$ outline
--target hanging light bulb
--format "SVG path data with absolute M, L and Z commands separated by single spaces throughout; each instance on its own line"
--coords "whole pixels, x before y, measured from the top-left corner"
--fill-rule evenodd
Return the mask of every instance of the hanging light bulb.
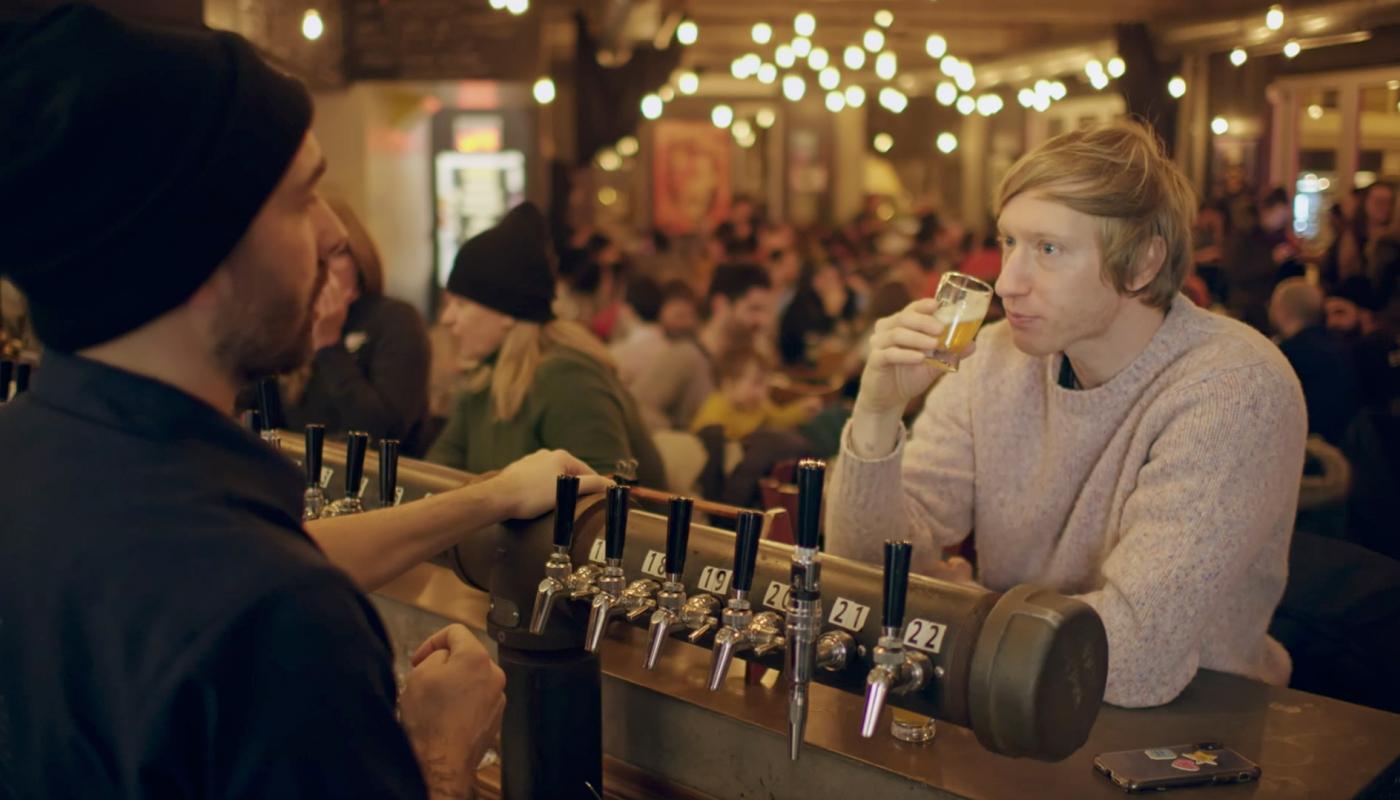
M 976 79 L 971 65 L 967 62 L 961 62 L 958 74 L 954 77 L 954 81 L 960 90 L 964 92 L 971 91 L 976 84 Z
M 854 45 L 850 45 L 845 48 L 843 55 L 843 60 L 846 67 L 851 70 L 859 70 L 864 66 L 866 58 L 865 50 L 860 47 Z
M 1267 11 L 1265 23 L 1268 28 L 1275 31 L 1280 30 L 1283 26 L 1285 19 L 1284 13 L 1281 6 L 1276 4 L 1271 6 Z
M 1052 102 L 1051 98 L 1047 95 L 1041 95 L 1037 94 L 1032 106 L 1036 111 L 1041 112 L 1048 110 Z
M 926 40 L 926 52 L 931 58 L 938 59 L 942 58 L 947 52 L 947 40 L 941 35 L 936 33 L 928 36 Z
M 1110 82 L 1108 76 L 1102 73 L 1097 73 L 1089 77 L 1089 82 L 1095 90 L 1102 90 L 1108 86 Z
M 898 90 L 892 87 L 884 87 L 879 94 L 879 101 L 880 105 L 893 113 L 900 113 L 907 108 L 908 102 L 908 97 Z
M 940 152 L 946 154 L 950 154 L 956 150 L 958 145 L 958 141 L 956 136 L 949 132 L 941 132 L 936 139 L 936 145 Z
M 1067 94 L 1067 88 L 1063 82 L 1057 80 L 1050 83 L 1050 95 L 1055 101 L 1063 100 Z
M 800 101 L 805 94 L 806 88 L 805 82 L 801 76 L 797 75 L 788 75 L 783 78 L 782 84 L 784 96 L 789 100 L 793 102 Z
M 624 157 L 631 157 L 636 155 L 639 151 L 639 142 L 635 136 L 628 135 L 618 140 L 616 147 L 617 151 Z
M 878 29 L 872 28 L 865 32 L 863 38 L 863 45 L 865 49 L 871 53 L 878 53 L 883 49 L 885 42 L 885 36 L 883 32 Z
M 999 112 L 1003 108 L 1004 103 L 999 95 L 992 93 L 980 95 L 975 101 L 977 112 L 983 116 L 990 116 Z
M 596 159 L 599 167 L 604 170 L 610 172 L 616 171 L 622 167 L 622 158 L 615 150 L 608 148 L 600 151 Z
M 505 6 L 507 11 L 512 15 L 519 16 L 527 12 L 529 8 L 529 0 L 506 0 Z
M 713 124 L 719 128 L 727 128 L 733 123 L 734 117 L 734 113 L 732 108 L 724 103 L 714 106 L 711 112 L 711 119 Z
M 1180 75 L 1171 77 L 1168 83 L 1167 88 L 1169 94 L 1174 98 L 1181 98 L 1187 92 L 1187 83 Z
M 893 148 L 893 138 L 890 134 L 881 132 L 875 135 L 872 142 L 874 149 L 880 153 L 887 153 Z
M 959 97 L 956 103 L 956 107 L 959 112 L 965 116 L 974 113 L 977 107 L 976 100 L 969 95 L 964 95 Z
M 538 79 L 534 83 L 532 89 L 534 99 L 541 105 L 548 105 L 556 98 L 556 86 L 552 79 L 546 76 Z
M 813 15 L 807 12 L 803 12 L 796 15 L 794 19 L 794 30 L 797 35 L 805 37 L 809 37 L 814 34 L 816 27 L 816 21 Z
M 890 51 L 880 52 L 876 59 L 874 70 L 877 76 L 884 80 L 892 80 L 895 76 L 897 72 L 897 59 L 896 54 Z
M 315 41 L 319 39 L 324 32 L 324 24 L 319 12 L 315 9 L 308 9 L 303 15 L 301 27 L 302 34 L 308 41 Z
M 815 47 L 811 51 L 807 58 L 809 67 L 816 72 L 827 68 L 830 63 L 830 57 L 829 53 L 825 48 Z
M 675 99 L 675 91 L 669 86 L 661 86 L 657 93 L 663 101 L 668 103 Z
M 771 108 L 761 108 L 755 115 L 755 122 L 760 128 L 767 129 L 772 127 L 776 121 L 776 114 Z
M 746 64 L 743 58 L 736 58 L 731 61 L 731 73 L 734 78 L 741 80 L 746 79 L 748 75 L 745 70 Z
M 1022 107 L 1029 108 L 1034 104 L 1036 97 L 1035 92 L 1029 88 L 1021 88 L 1017 94 L 1018 101 Z
M 1096 75 L 1104 75 L 1105 73 L 1103 64 L 1098 59 L 1090 59 L 1085 65 L 1084 70 L 1087 76 L 1092 78 Z
M 813 50 L 813 46 L 811 40 L 805 37 L 797 37 L 792 41 L 791 46 L 796 57 L 801 58 L 807 58 Z
M 784 69 L 788 69 L 793 67 L 796 61 L 796 55 L 789 44 L 778 45 L 775 51 L 774 59 L 777 66 Z
M 766 85 L 770 85 L 776 82 L 778 75 L 778 70 L 775 65 L 768 63 L 763 63 L 759 68 L 756 74 L 759 81 Z
M 658 119 L 662 114 L 664 107 L 664 102 L 658 94 L 652 93 L 643 97 L 640 104 L 641 112 L 646 119 L 653 120 Z
M 1126 73 L 1126 62 L 1120 57 L 1116 56 L 1107 61 L 1107 71 L 1110 76 L 1115 79 L 1120 78 Z
M 825 104 L 828 110 L 833 113 L 837 113 L 843 110 L 846 106 L 844 94 L 838 91 L 829 91 L 825 98 Z
M 734 136 L 738 139 L 748 138 L 754 134 L 750 123 L 747 120 L 739 119 L 733 122 L 731 129 Z
M 1223 135 L 1229 132 L 1229 123 L 1227 119 L 1222 116 L 1216 116 L 1212 121 L 1210 126 L 1213 133 L 1217 135 Z
M 1284 45 L 1283 54 L 1290 59 L 1295 58 L 1301 51 L 1301 45 L 1295 40 L 1290 40 Z
M 687 95 L 693 95 L 698 91 L 699 85 L 699 77 L 694 71 L 684 71 L 679 74 L 677 78 L 677 86 L 681 93 Z
M 1235 67 L 1241 67 L 1248 59 L 1247 52 L 1242 48 L 1237 47 L 1232 49 L 1229 55 L 1229 59 Z
M 866 91 L 859 85 L 850 85 L 845 90 L 845 98 L 847 106 L 854 108 L 862 107 L 866 99 Z
M 677 41 L 684 46 L 689 46 L 695 44 L 698 39 L 699 27 L 693 20 L 684 20 L 678 25 L 675 33 Z
M 945 75 L 949 77 L 953 77 L 957 75 L 960 69 L 961 61 L 955 56 L 950 54 L 943 56 L 940 60 L 940 71 Z
M 769 43 L 772 39 L 773 31 L 772 26 L 765 22 L 759 22 L 754 24 L 751 30 L 751 34 L 753 41 L 757 44 L 764 45 Z
M 958 88 L 954 83 L 947 81 L 943 81 L 938 84 L 935 90 L 935 98 L 937 102 L 944 106 L 951 106 L 956 102 L 958 95 Z
M 827 67 L 820 72 L 818 76 L 818 82 L 821 88 L 828 90 L 834 90 L 840 85 L 841 77 L 840 72 L 834 67 Z
M 891 27 L 894 21 L 894 14 L 888 10 L 882 9 L 875 13 L 874 17 L 874 21 L 876 25 L 882 28 L 887 28 Z

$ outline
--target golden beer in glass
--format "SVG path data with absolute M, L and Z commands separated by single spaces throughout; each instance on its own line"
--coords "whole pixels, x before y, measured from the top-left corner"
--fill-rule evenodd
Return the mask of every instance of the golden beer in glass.
M 934 298 L 938 304 L 933 316 L 945 327 L 938 350 L 929 352 L 927 356 L 930 363 L 946 371 L 957 371 L 961 355 L 974 340 L 990 306 L 993 291 L 990 285 L 971 276 L 955 272 L 948 272 L 942 276 Z

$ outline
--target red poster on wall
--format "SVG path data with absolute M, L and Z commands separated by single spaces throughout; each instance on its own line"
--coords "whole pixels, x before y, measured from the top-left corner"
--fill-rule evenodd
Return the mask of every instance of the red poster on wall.
M 706 122 L 694 121 L 660 120 L 654 123 L 653 202 L 655 226 L 669 235 L 683 235 L 710 231 L 728 215 L 732 192 L 730 176 L 730 134 Z

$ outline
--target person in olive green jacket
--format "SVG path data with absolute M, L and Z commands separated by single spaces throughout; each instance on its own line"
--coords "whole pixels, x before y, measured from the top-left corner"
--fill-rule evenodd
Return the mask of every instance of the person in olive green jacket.
M 456 338 L 461 356 L 474 365 L 468 386 L 428 456 L 429 461 L 479 474 L 497 470 L 538 449 L 564 449 L 602 474 L 633 476 L 645 487 L 666 488 L 665 470 L 635 403 L 619 379 L 607 348 L 578 323 L 554 319 L 551 309 L 555 286 L 546 244 L 548 239 L 544 218 L 535 206 L 527 202 L 513 209 L 498 225 L 465 242 L 457 254 L 448 283 L 442 320 Z

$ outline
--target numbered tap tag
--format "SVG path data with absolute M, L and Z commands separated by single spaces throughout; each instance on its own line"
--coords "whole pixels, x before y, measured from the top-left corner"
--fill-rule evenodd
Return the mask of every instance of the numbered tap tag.
M 861 632 L 870 613 L 870 607 L 862 605 L 838 596 L 833 604 L 831 613 L 829 617 L 829 623 L 853 632 Z
M 322 467 L 320 475 L 320 485 L 323 490 L 328 488 L 334 475 L 334 470 L 330 467 Z
M 590 548 L 589 555 L 589 561 L 599 564 L 606 564 L 606 542 L 604 538 L 600 537 L 594 540 Z
M 644 559 L 641 568 L 642 573 L 658 578 L 664 579 L 666 575 L 665 570 L 665 554 L 659 551 L 649 550 Z
M 723 596 L 727 593 L 732 571 L 726 568 L 707 566 L 702 570 L 699 581 L 699 588 L 703 591 Z
M 434 496 L 432 492 L 428 492 L 423 495 L 421 499 L 425 500 Z
M 369 478 L 365 477 L 362 477 L 358 490 L 355 497 L 362 498 L 365 491 L 369 484 Z
M 394 497 L 393 505 L 397 506 L 402 503 L 405 491 L 403 487 L 396 487 Z
M 772 581 L 764 592 L 763 602 L 764 606 L 786 613 L 791 593 L 791 585 L 777 581 Z
M 905 646 L 938 655 L 948 626 L 926 619 L 916 618 L 908 622 L 906 626 L 903 641 Z

